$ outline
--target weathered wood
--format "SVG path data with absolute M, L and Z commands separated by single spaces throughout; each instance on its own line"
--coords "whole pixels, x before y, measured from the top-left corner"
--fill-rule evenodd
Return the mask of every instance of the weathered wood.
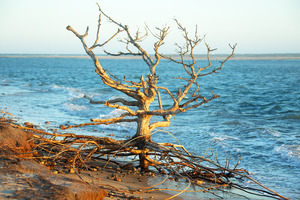
M 53 170 L 72 170 L 84 181 L 79 173 L 81 170 L 96 169 L 94 165 L 100 166 L 104 169 L 112 170 L 112 168 L 106 166 L 108 162 L 120 167 L 113 169 L 122 173 L 126 170 L 128 174 L 131 170 L 142 174 L 149 169 L 153 172 L 166 174 L 177 181 L 184 177 L 191 184 L 201 186 L 201 190 L 190 191 L 193 192 L 210 192 L 211 189 L 216 188 L 221 191 L 224 190 L 229 193 L 228 188 L 233 188 L 256 195 L 259 197 L 267 197 L 277 199 L 288 199 L 270 189 L 253 179 L 246 170 L 237 168 L 240 162 L 240 159 L 234 168 L 230 168 L 229 161 L 222 166 L 217 159 L 211 161 L 207 152 L 202 156 L 195 155 L 188 152 L 181 144 L 163 143 L 159 144 L 149 140 L 142 143 L 137 139 L 143 138 L 144 133 L 141 133 L 142 136 L 127 140 L 117 140 L 107 137 L 103 137 L 80 135 L 69 133 L 52 133 L 41 130 L 36 126 L 31 127 L 25 127 L 11 121 L 7 121 L 5 126 L 12 126 L 15 133 L 19 133 L 19 129 L 24 130 L 29 137 L 27 142 L 31 144 L 32 148 L 26 159 L 32 159 L 47 166 Z M 116 188 L 108 187 L 102 187 L 103 189 L 116 190 L 123 193 L 150 192 L 157 189 L 152 189 L 159 184 L 153 186 L 136 190 L 133 189 L 121 191 Z M 238 184 L 240 179 L 248 180 L 264 189 L 261 189 L 248 187 Z M 127 157 L 128 164 L 118 161 L 118 156 Z M 138 155 L 143 162 L 138 163 L 132 155 Z M 7 156 L 14 156 L 19 157 L 22 153 L 15 151 L 14 155 L 5 154 Z M 2 133 L 11 133 L 6 129 L 2 128 Z M 179 189 L 177 195 L 183 193 Z M 143 143 L 143 149 L 138 148 Z M 18 137 L 15 137 L 17 143 Z M 14 147 L 19 149 L 23 147 Z M 158 184 L 163 183 L 165 180 Z
M 108 119 L 92 119 L 93 123 L 84 123 L 77 125 L 62 126 L 63 129 L 90 125 L 109 124 L 127 122 L 133 122 L 137 123 L 137 128 L 136 133 L 132 138 L 138 138 L 138 148 L 141 149 L 145 148 L 145 142 L 151 141 L 151 132 L 160 127 L 168 127 L 171 122 L 171 117 L 179 113 L 194 109 L 220 96 L 217 95 L 207 98 L 201 95 L 197 81 L 199 77 L 216 73 L 221 70 L 225 62 L 233 56 L 236 45 L 230 46 L 232 51 L 230 55 L 225 60 L 221 62 L 219 67 L 213 69 L 209 72 L 201 74 L 201 72 L 211 67 L 210 52 L 216 50 L 210 48 L 206 42 L 208 66 L 198 67 L 194 54 L 194 50 L 201 44 L 202 40 L 198 35 L 196 27 L 194 36 L 190 37 L 185 27 L 180 24 L 178 20 L 175 19 L 177 26 L 182 33 L 185 41 L 185 45 L 181 46 L 177 44 L 178 49 L 177 52 L 181 60 L 177 60 L 172 56 L 167 56 L 160 52 L 160 47 L 164 44 L 165 40 L 169 33 L 170 27 L 165 26 L 161 28 L 156 28 L 157 33 L 153 33 L 150 28 L 146 26 L 144 35 L 139 30 L 133 35 L 128 25 L 123 25 L 104 13 L 98 3 L 99 13 L 100 11 L 95 41 L 91 47 L 88 46 L 85 40 L 89 33 L 89 28 L 87 27 L 86 32 L 82 35 L 75 31 L 71 26 L 67 26 L 67 30 L 71 31 L 81 42 L 86 52 L 94 62 L 96 72 L 101 78 L 104 84 L 121 92 L 134 99 L 133 101 L 118 98 L 107 101 L 95 101 L 90 98 L 85 96 L 92 104 L 103 104 L 108 107 L 124 110 L 126 114 L 123 114 L 119 117 Z M 114 56 L 133 55 L 142 57 L 149 70 L 147 77 L 140 75 L 140 82 L 128 81 L 124 76 L 124 82 L 103 68 L 99 60 L 92 50 L 100 47 L 104 47 L 117 36 L 123 33 L 125 38 L 120 40 L 125 46 L 126 52 L 119 51 L 116 55 L 105 50 L 103 51 L 109 55 Z M 180 64 L 185 70 L 186 74 L 177 78 L 186 81 L 186 85 L 178 87 L 178 92 L 175 94 L 171 93 L 168 88 L 159 86 L 159 82 L 156 70 L 162 58 L 167 59 L 176 64 Z M 102 15 L 117 27 L 117 31 L 113 35 L 103 42 L 98 42 L 103 39 L 100 37 L 101 17 Z M 144 39 L 149 36 L 149 31 L 156 40 L 153 50 L 153 56 L 144 49 L 141 44 Z M 167 92 L 174 104 L 167 108 L 162 107 L 164 100 L 160 96 L 160 91 Z M 140 154 L 141 165 L 146 169 L 147 155 Z M 149 109 L 156 98 L 160 107 L 158 110 Z M 150 123 L 151 116 L 161 116 L 162 120 Z M 137 111 L 128 107 L 133 106 L 138 108 Z M 194 84 L 196 88 L 191 89 Z M 189 94 L 194 94 L 191 96 L 186 96 Z

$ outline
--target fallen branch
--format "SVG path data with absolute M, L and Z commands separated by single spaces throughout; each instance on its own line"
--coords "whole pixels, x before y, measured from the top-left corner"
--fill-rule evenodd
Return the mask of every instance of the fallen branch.
M 227 162 L 224 167 L 217 161 L 209 159 L 210 155 L 206 156 L 206 151 L 203 156 L 194 155 L 189 152 L 178 142 L 179 144 L 147 142 L 144 150 L 138 149 L 139 137 L 128 140 L 115 140 L 111 138 L 81 135 L 77 135 L 70 133 L 50 133 L 34 128 L 27 128 L 13 123 L 14 127 L 27 131 L 32 132 L 35 145 L 34 151 L 37 152 L 36 156 L 29 158 L 37 160 L 53 168 L 57 168 L 62 167 L 73 171 L 82 179 L 79 172 L 86 169 L 91 169 L 92 163 L 105 161 L 102 169 L 108 168 L 108 162 L 118 166 L 115 170 L 125 170 L 126 165 L 115 157 L 127 157 L 128 162 L 133 164 L 132 169 L 140 169 L 139 161 L 131 156 L 137 156 L 142 153 L 148 155 L 147 162 L 149 162 L 150 170 L 158 174 L 165 174 L 170 177 L 189 181 L 188 187 L 183 190 L 153 188 L 166 181 L 166 179 L 160 183 L 153 186 L 141 189 L 121 191 L 115 188 L 115 191 L 126 193 L 140 193 L 165 190 L 179 192 L 168 199 L 173 198 L 183 193 L 192 192 L 208 192 L 214 189 L 230 191 L 231 186 L 242 191 L 259 196 L 268 197 L 276 199 L 288 199 L 266 187 L 249 176 L 249 173 L 245 170 L 237 168 L 240 160 L 234 168 L 230 168 Z M 260 189 L 245 187 L 239 184 L 240 179 L 248 179 L 264 189 Z M 190 185 L 199 186 L 203 189 L 192 191 L 188 191 Z M 103 188 L 112 188 L 104 185 Z

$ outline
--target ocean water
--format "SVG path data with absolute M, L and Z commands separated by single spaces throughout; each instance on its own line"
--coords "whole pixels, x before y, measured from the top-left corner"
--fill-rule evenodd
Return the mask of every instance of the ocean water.
M 196 109 L 178 115 L 173 119 L 170 127 L 162 129 L 171 132 L 189 151 L 202 155 L 209 147 L 217 154 L 220 161 L 225 163 L 226 157 L 231 157 L 231 167 L 242 157 L 239 167 L 248 170 L 253 178 L 282 195 L 292 199 L 300 199 L 300 60 L 257 60 L 234 60 L 228 61 L 220 73 L 199 79 L 200 91 L 204 94 L 209 96 L 211 91 L 222 96 L 218 99 L 214 100 Z M 6 108 L 23 122 L 27 121 L 37 124 L 46 129 L 56 128 L 61 124 L 69 123 L 74 124 L 89 122 L 89 118 L 103 118 L 120 115 L 122 111 L 107 108 L 102 105 L 92 105 L 83 95 L 87 95 L 96 100 L 107 100 L 124 95 L 115 91 L 103 84 L 94 70 L 92 61 L 84 58 L 36 57 L 0 57 L 0 109 L 5 110 Z M 140 59 L 104 59 L 101 64 L 120 79 L 125 75 L 127 80 L 139 80 L 139 74 L 147 74 L 147 66 Z M 88 127 L 66 130 L 75 133 L 104 136 L 114 134 L 115 139 L 121 139 L 127 136 L 132 136 L 135 132 L 135 124 L 131 123 L 106 126 Z M 179 81 L 171 78 L 182 72 L 180 67 L 167 61 L 162 61 L 157 70 L 160 80 L 160 84 L 169 88 L 171 92 L 176 92 L 175 86 Z M 168 133 L 158 132 L 153 135 L 153 141 L 177 143 Z M 169 99 L 162 102 L 165 107 L 172 104 Z M 207 61 L 199 61 L 199 65 L 205 65 Z M 157 103 L 154 103 L 153 108 L 157 107 Z M 50 125 L 44 122 L 50 121 Z

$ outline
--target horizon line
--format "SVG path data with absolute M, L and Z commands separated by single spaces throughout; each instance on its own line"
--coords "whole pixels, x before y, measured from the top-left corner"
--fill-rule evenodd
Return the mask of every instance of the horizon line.
M 234 56 L 230 59 L 233 60 L 252 60 L 256 59 L 259 60 L 284 59 L 300 59 L 300 53 L 254 53 L 242 53 L 244 54 L 239 53 L 238 54 L 234 54 Z M 89 58 L 89 56 L 85 54 L 21 54 L 23 53 L 15 54 L 1 54 L 0 52 L 0 57 L 17 58 L 23 58 L 28 57 L 35 58 L 43 58 L 41 57 L 48 58 Z M 104 54 L 95 54 L 101 59 L 142 59 L 142 57 L 140 56 L 126 55 L 128 56 L 112 56 Z M 211 54 L 210 57 L 212 59 L 225 59 L 229 55 L 227 54 Z M 196 54 L 194 55 L 196 60 L 206 60 L 207 58 L 207 54 Z M 180 58 L 180 56 L 178 55 L 174 55 L 174 59 Z M 166 55 L 170 56 L 173 54 L 167 54 Z M 190 56 L 186 56 L 187 59 Z M 153 56 L 155 55 L 150 55 Z

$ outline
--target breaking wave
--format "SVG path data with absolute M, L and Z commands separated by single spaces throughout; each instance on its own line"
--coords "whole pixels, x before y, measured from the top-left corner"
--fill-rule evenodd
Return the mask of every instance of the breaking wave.
M 78 111 L 89 110 L 89 108 L 85 106 L 78 105 L 70 103 L 67 103 L 63 104 L 63 107 L 67 109 L 67 110 L 74 111 Z
M 83 98 L 85 94 L 85 93 L 78 89 L 71 87 L 67 87 L 61 86 L 54 84 L 53 87 L 53 89 L 58 89 L 63 90 L 67 92 L 68 92 L 69 95 L 71 99 L 69 100 L 72 100 L 74 98 Z
M 282 157 L 295 160 L 299 160 L 297 161 L 300 162 L 300 145 L 286 145 L 284 144 L 279 147 L 274 148 L 275 152 L 279 153 Z

